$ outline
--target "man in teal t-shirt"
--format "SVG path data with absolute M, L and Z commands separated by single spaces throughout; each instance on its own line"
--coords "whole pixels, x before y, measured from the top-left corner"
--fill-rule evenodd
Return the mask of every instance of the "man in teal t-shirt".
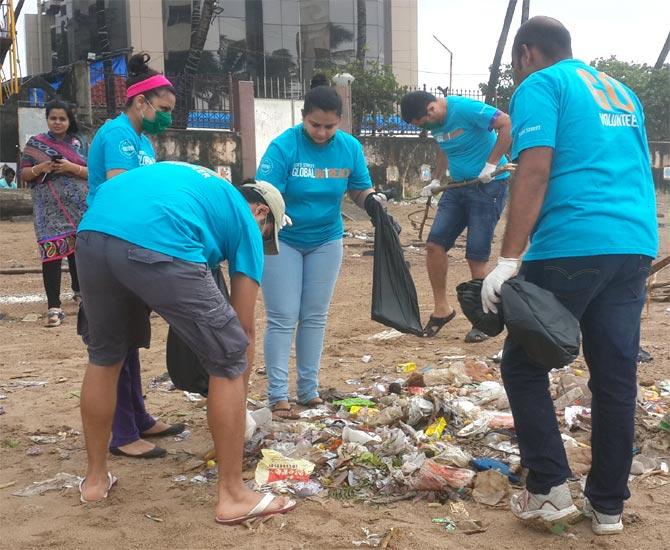
M 427 241 L 426 265 L 434 296 L 434 308 L 423 334 L 429 337 L 435 336 L 443 326 L 454 318 L 455 310 L 449 305 L 446 292 L 448 263 L 448 253 L 461 233 L 467 228 L 466 258 L 473 279 L 481 279 L 486 275 L 494 231 L 505 204 L 508 173 L 504 173 L 493 179 L 491 173 L 508 162 L 505 156 L 511 142 L 509 117 L 496 108 L 479 101 L 457 96 L 438 98 L 424 91 L 415 91 L 404 96 L 401 103 L 402 116 L 405 121 L 430 131 L 441 150 L 431 184 L 422 189 L 422 196 L 430 197 L 445 175 L 457 181 L 479 178 L 482 184 L 447 190 L 443 193 Z M 465 338 L 465 342 L 480 342 L 488 337 L 473 327 Z
M 263 240 L 276 252 L 278 232 L 284 219 L 284 203 L 279 193 L 271 184 L 255 183 L 243 186 L 240 191 L 208 169 L 189 164 L 166 162 L 130 170 L 114 177 L 113 185 L 102 185 L 79 226 L 77 245 L 81 290 L 88 321 L 88 347 L 89 361 L 81 391 L 81 408 L 89 462 L 87 474 L 80 487 L 83 502 L 83 484 L 88 494 L 97 493 L 96 501 L 104 499 L 116 479 L 107 469 L 107 448 L 115 407 L 119 373 L 128 349 L 150 346 L 150 310 L 162 316 L 196 356 L 209 377 L 208 396 L 208 419 L 219 461 L 219 491 L 237 486 L 232 502 L 237 509 L 226 510 L 232 517 L 216 521 L 233 524 L 259 513 L 283 513 L 296 506 L 293 500 L 259 495 L 246 488 L 241 480 L 246 393 L 249 369 L 254 357 L 255 305 L 263 269 Z M 210 270 L 226 259 L 229 264 L 231 291 L 229 301 L 219 290 Z
M 640 335 L 640 317 L 645 298 L 645 281 L 658 248 L 655 195 L 650 166 L 642 106 L 633 92 L 614 78 L 572 58 L 570 34 L 559 21 L 546 17 L 533 17 L 518 30 L 511 57 L 518 86 L 511 101 L 513 160 L 519 161 L 499 263 L 483 282 L 482 299 L 485 310 L 495 310 L 502 283 L 514 275 L 523 254 L 520 276 L 552 292 L 580 322 L 584 355 L 591 377 L 589 385 L 592 392 L 592 466 L 585 485 L 584 514 L 590 517 L 595 534 L 621 533 L 624 502 L 630 495 L 627 485 L 634 443 L 634 419 L 637 392 L 636 367 Z M 520 345 L 507 338 L 500 368 L 514 418 L 523 463 L 529 470 L 525 492 L 512 498 L 511 511 L 524 520 L 566 521 L 579 515 L 565 480 L 572 477 L 554 411 L 546 368 L 530 360 Z

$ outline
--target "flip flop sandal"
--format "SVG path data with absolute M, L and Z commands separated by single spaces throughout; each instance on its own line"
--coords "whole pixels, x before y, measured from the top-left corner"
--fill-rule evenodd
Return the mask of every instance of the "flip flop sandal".
M 282 420 L 294 420 L 300 418 L 298 414 L 290 404 L 285 405 L 287 406 L 278 406 L 276 405 L 272 407 L 272 411 L 273 419 Z
M 275 515 L 284 514 L 292 510 L 297 506 L 297 502 L 291 499 L 288 499 L 287 505 L 277 510 L 268 510 L 268 508 L 277 497 L 276 495 L 267 492 L 254 507 L 246 514 L 237 518 L 225 519 L 215 517 L 216 522 L 223 525 L 236 525 L 258 518 Z
M 472 328 L 465 337 L 464 341 L 467 343 L 478 343 L 488 339 L 490 337 L 478 329 Z
M 86 478 L 84 477 L 79 483 L 78 487 L 80 495 L 80 502 L 83 504 L 88 504 L 100 502 L 108 497 L 108 495 L 113 486 L 118 482 L 118 478 L 109 472 L 108 472 L 107 476 L 108 480 L 108 487 L 102 499 L 95 501 L 89 501 L 85 500 L 82 494 L 82 489 Z
M 429 320 L 423 330 L 423 336 L 426 337 L 431 338 L 437 335 L 444 325 L 453 320 L 456 314 L 456 310 L 452 310 L 452 311 L 448 316 L 444 317 L 436 317 L 431 314 Z

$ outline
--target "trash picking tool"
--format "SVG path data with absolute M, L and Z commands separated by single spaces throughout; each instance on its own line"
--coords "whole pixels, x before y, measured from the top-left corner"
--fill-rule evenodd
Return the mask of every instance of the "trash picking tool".
M 465 187 L 468 186 L 483 183 L 478 177 L 473 179 L 452 182 L 448 182 L 432 190 L 432 195 L 427 198 L 427 200 L 422 221 L 420 225 L 418 240 L 422 241 L 423 232 L 432 201 L 432 197 L 446 190 Z M 494 178 L 504 173 L 515 171 L 517 164 L 509 163 L 498 168 L 491 173 L 492 177 Z M 422 197 L 420 195 L 417 197 L 413 197 L 408 200 L 414 200 Z

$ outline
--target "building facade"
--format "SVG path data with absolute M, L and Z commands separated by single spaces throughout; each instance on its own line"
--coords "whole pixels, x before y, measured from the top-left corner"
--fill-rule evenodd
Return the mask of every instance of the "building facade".
M 209 30 L 199 71 L 203 73 L 231 73 L 247 78 L 277 77 L 308 81 L 314 72 L 343 64 L 356 58 L 358 42 L 364 38 L 365 60 L 391 65 L 401 84 L 416 86 L 418 77 L 416 23 L 417 17 L 417 0 L 223 0 L 218 2 L 213 22 Z M 181 71 L 189 51 L 193 0 L 38 0 L 42 12 L 26 27 L 26 42 L 31 68 L 59 67 L 104 52 L 104 34 L 98 31 L 104 22 L 109 30 L 108 51 L 147 51 L 152 57 L 152 65 L 170 75 Z

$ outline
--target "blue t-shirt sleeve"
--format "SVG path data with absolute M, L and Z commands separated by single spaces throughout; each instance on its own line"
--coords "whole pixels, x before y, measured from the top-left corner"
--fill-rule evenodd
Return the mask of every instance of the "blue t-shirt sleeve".
M 108 171 L 117 169 L 128 170 L 138 167 L 138 152 L 136 148 L 136 136 L 131 135 L 133 130 L 118 126 L 111 129 L 105 134 L 103 147 L 104 169 L 105 173 Z
M 364 190 L 372 187 L 372 182 L 365 159 L 362 145 L 355 139 L 354 148 L 354 159 L 352 172 L 349 177 L 347 190 Z
M 485 103 L 478 101 L 470 101 L 461 106 L 463 117 L 474 126 L 489 131 L 492 129 L 495 119 L 502 113 L 498 109 Z
M 512 121 L 512 140 L 511 159 L 516 161 L 523 150 L 535 147 L 555 147 L 558 121 L 559 103 L 554 82 L 545 75 L 536 74 L 530 76 L 515 92 L 511 101 L 510 114 Z
M 247 221 L 240 229 L 240 233 L 236 250 L 228 259 L 229 269 L 229 275 L 232 276 L 237 273 L 243 274 L 257 282 L 260 286 L 262 278 L 264 262 L 264 254 L 262 237 L 258 227 L 254 221 L 250 222 Z
M 279 140 L 274 140 L 267 149 L 260 162 L 256 174 L 256 179 L 268 182 L 272 184 L 283 194 L 286 190 L 288 175 L 288 159 L 282 148 L 277 142 Z

